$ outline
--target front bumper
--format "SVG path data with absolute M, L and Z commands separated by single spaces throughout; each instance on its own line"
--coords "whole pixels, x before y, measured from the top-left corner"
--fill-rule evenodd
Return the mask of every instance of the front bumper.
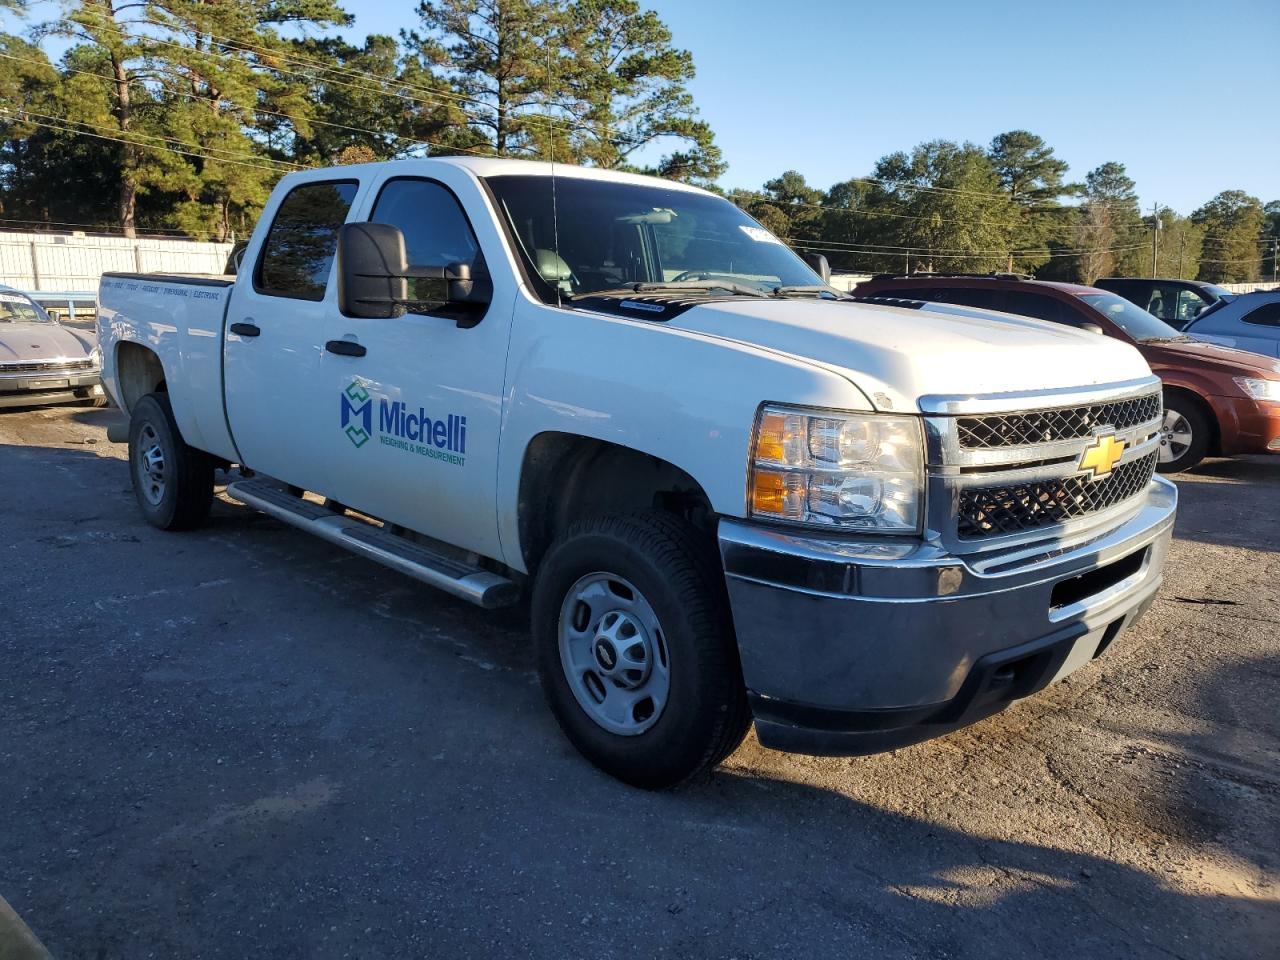
M 0 373 L 0 408 L 33 406 L 42 404 L 72 402 L 103 395 L 100 372 L 96 370 L 89 371 L 10 374 Z
M 1176 509 L 1176 487 L 1158 477 L 1123 521 L 1102 532 L 979 556 L 956 557 L 928 543 L 820 539 L 729 519 L 720 521 L 719 540 L 744 675 L 761 744 L 778 749 L 825 755 L 869 754 L 924 740 L 971 723 L 1033 693 L 1099 655 L 1147 609 L 1159 587 Z
M 1245 397 L 1214 397 L 1209 398 L 1219 425 L 1219 452 L 1225 455 L 1280 452 L 1280 403 L 1256 400 Z

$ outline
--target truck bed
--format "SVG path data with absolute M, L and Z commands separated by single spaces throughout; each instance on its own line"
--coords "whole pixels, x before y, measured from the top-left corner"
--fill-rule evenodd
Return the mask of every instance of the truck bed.
M 103 384 L 123 408 L 136 398 L 121 380 L 120 350 L 130 342 L 147 346 L 159 356 L 171 380 L 180 378 L 185 388 L 169 393 L 174 415 L 185 439 L 194 447 L 231 459 L 235 452 L 222 405 L 222 344 L 225 319 L 235 279 L 231 276 L 197 276 L 174 274 L 109 272 L 103 275 L 98 294 L 98 320 L 100 343 L 104 344 Z

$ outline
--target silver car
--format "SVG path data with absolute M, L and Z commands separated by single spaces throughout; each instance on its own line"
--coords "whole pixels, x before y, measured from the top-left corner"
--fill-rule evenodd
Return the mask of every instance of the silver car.
M 46 311 L 25 294 L 12 288 L 0 286 L 0 407 L 29 406 L 38 404 L 89 401 L 97 405 L 106 405 L 106 398 L 100 384 L 100 356 L 94 335 L 65 327 L 51 318 Z

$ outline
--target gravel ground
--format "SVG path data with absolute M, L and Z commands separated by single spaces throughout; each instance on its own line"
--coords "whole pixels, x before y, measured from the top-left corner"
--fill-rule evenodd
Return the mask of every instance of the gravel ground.
M 1165 588 L 1146 619 L 1096 663 L 1029 702 L 945 739 L 867 759 L 815 759 L 768 752 L 751 739 L 707 781 L 665 795 L 633 791 L 594 771 L 566 744 L 543 705 L 527 651 L 524 612 L 483 613 L 222 499 L 204 531 L 167 535 L 145 526 L 132 500 L 123 449 L 104 440 L 111 411 L 53 408 L 0 413 L 0 891 L 58 957 L 758 957 L 1274 957 L 1280 940 L 1280 657 L 1280 458 L 1213 461 L 1179 479 L 1183 502 Z

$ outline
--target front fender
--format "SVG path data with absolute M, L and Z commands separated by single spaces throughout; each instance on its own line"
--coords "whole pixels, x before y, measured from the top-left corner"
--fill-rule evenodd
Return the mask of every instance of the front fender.
M 847 410 L 871 410 L 865 396 L 845 377 L 802 360 L 652 322 L 541 305 L 522 298 L 517 299 L 508 366 L 498 471 L 499 532 L 506 564 L 524 571 L 518 512 L 520 474 L 530 442 L 541 433 L 555 432 L 605 441 L 665 460 L 689 474 L 704 490 L 717 514 L 745 517 L 747 466 L 752 428 L 760 403 L 777 402 Z

